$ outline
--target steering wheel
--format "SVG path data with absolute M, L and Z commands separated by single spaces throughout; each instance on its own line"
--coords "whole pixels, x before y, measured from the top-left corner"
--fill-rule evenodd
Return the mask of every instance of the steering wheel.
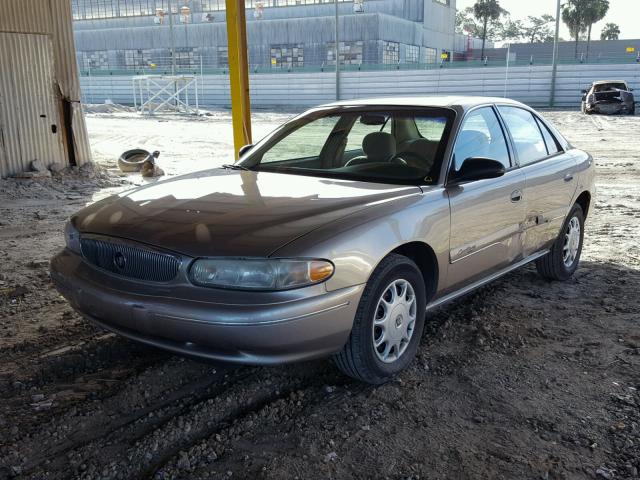
M 347 161 L 344 166 L 346 167 L 366 162 L 369 158 L 365 156 L 357 156 Z
M 365 156 L 359 156 L 351 159 L 345 163 L 344 167 L 355 165 L 366 162 L 369 158 Z M 389 163 L 399 164 L 404 165 L 408 165 L 406 161 L 399 156 L 395 156 L 386 161 Z
M 407 161 L 403 158 L 398 155 L 396 155 L 389 160 L 389 163 L 391 163 L 403 165 L 408 165 Z

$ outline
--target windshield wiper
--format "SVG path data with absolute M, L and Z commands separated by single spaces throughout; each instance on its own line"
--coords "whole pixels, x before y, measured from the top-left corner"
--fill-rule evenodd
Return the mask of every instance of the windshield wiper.
M 224 164 L 223 163 L 222 168 L 234 170 L 251 171 L 249 170 L 252 170 L 247 167 L 237 164 Z

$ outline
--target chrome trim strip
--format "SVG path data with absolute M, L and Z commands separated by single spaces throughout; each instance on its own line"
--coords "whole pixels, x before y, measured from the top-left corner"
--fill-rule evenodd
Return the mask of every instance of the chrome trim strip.
M 453 259 L 453 256 L 450 251 L 450 264 L 454 264 L 460 261 L 468 258 L 475 254 L 480 253 L 490 248 L 501 244 L 501 242 L 497 241 L 480 248 L 457 258 Z M 509 237 L 504 237 L 507 238 Z
M 491 282 L 502 276 L 547 254 L 549 250 L 545 250 L 531 255 L 518 262 L 488 276 L 451 293 L 446 295 L 432 303 L 428 304 L 426 310 L 430 310 L 466 294 Z

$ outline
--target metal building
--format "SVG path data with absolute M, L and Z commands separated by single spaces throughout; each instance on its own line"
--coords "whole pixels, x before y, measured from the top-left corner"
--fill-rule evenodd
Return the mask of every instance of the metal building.
M 225 1 L 218 0 L 73 0 L 76 43 L 78 47 L 78 63 L 84 72 L 118 72 L 157 66 L 160 71 L 170 63 L 172 57 L 179 68 L 200 70 L 225 69 L 228 62 L 228 50 L 225 20 Z M 363 64 L 385 65 L 439 63 L 444 52 L 448 56 L 456 47 L 456 37 L 454 33 L 456 0 L 338 0 L 339 20 L 339 55 L 341 64 L 353 67 Z M 246 0 L 247 15 L 248 61 L 251 69 L 287 69 L 302 71 L 316 67 L 335 65 L 335 0 Z
M 46 166 L 56 162 L 66 165 L 81 165 L 92 160 L 85 123 L 80 102 L 81 95 L 72 29 L 72 16 L 70 0 L 3 0 L 0 4 L 0 179 L 28 169 L 32 161 L 39 160 Z

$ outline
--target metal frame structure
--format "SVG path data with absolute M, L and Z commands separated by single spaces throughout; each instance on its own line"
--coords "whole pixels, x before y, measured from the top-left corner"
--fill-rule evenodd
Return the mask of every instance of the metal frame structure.
M 228 43 L 228 54 L 233 127 L 235 156 L 237 161 L 239 150 L 244 146 L 252 143 L 249 83 L 245 4 L 245 0 L 226 0 L 226 12 Z
M 134 105 L 136 110 L 143 114 L 153 115 L 162 109 L 168 109 L 176 112 L 190 114 L 199 114 L 198 80 L 196 76 L 180 75 L 141 75 L 132 78 Z M 195 105 L 190 104 L 189 91 L 192 87 L 195 94 Z

